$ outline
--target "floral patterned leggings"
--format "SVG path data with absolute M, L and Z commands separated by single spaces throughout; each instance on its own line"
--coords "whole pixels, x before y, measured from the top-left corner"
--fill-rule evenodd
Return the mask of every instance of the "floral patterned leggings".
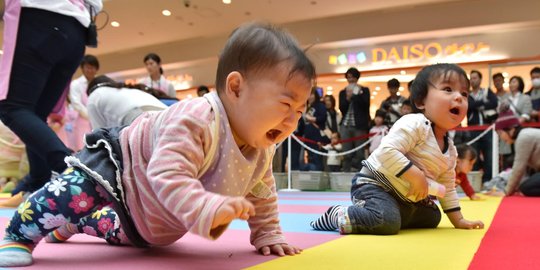
M 5 237 L 17 242 L 28 244 L 36 244 L 49 233 L 68 223 L 77 224 L 78 231 L 105 239 L 112 244 L 125 244 L 127 240 L 121 229 L 120 221 L 112 208 L 107 207 L 110 203 L 109 195 L 100 185 L 96 185 L 86 173 L 76 168 L 68 168 L 57 178 L 50 181 L 43 187 L 29 196 L 18 208 L 6 229 Z

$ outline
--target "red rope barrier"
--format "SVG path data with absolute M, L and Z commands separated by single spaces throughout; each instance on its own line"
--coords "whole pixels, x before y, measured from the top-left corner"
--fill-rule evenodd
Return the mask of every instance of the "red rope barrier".
M 492 125 L 474 125 L 476 126 L 458 127 L 457 127 L 451 130 L 460 131 L 482 131 L 487 129 Z M 359 140 L 366 139 L 373 136 L 377 134 L 378 133 L 370 133 L 364 135 L 353 137 L 338 141 L 338 143 L 345 143 L 354 141 Z M 540 122 L 527 122 L 529 123 L 524 123 L 523 122 L 522 127 L 527 127 L 540 128 Z M 317 144 L 320 142 L 314 140 L 299 136 L 297 136 L 298 139 L 303 142 Z
M 476 126 L 458 127 L 457 127 L 451 130 L 460 131 L 480 131 L 485 130 L 491 126 L 492 125 L 474 125 Z M 540 128 L 540 122 L 526 122 L 528 123 L 524 123 L 520 126 L 524 127 L 527 127 Z

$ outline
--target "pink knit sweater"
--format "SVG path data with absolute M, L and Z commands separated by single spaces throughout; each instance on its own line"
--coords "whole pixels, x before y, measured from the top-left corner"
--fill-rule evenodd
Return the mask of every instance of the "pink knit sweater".
M 248 147 L 240 150 L 234 140 L 224 108 L 216 92 L 201 98 L 183 100 L 164 111 L 145 114 L 123 130 L 120 136 L 120 142 L 122 147 L 124 171 L 122 179 L 125 191 L 127 204 L 136 226 L 142 237 L 152 245 L 167 245 L 176 241 L 189 231 L 193 233 L 209 239 L 216 239 L 228 226 L 224 226 L 211 230 L 211 225 L 217 209 L 228 196 L 244 196 L 255 205 L 256 215 L 248 220 L 251 231 L 251 242 L 257 249 L 263 246 L 286 242 L 279 225 L 276 193 L 271 163 L 275 149 L 256 149 Z

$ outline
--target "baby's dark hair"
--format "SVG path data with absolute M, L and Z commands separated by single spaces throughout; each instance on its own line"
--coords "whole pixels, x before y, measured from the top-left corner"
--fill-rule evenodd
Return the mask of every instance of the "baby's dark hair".
M 380 109 L 376 111 L 375 116 L 376 117 L 380 117 L 384 119 L 385 119 L 386 115 L 386 112 L 383 110 Z
M 461 144 L 456 146 L 457 151 L 458 155 L 458 159 L 463 159 L 476 160 L 477 158 L 477 152 L 474 147 L 471 146 L 466 144 Z
M 410 98 L 406 98 L 402 103 L 402 107 L 404 106 L 408 106 L 412 108 L 412 104 Z
M 306 77 L 307 80 L 313 81 L 316 75 L 314 64 L 308 58 L 305 53 L 298 45 L 295 39 L 288 32 L 269 24 L 251 23 L 242 26 L 233 31 L 220 55 L 217 69 L 216 82 L 216 88 L 219 93 L 225 89 L 227 75 L 235 71 L 240 72 L 243 76 L 248 78 L 255 75 L 263 74 L 272 68 L 283 62 L 287 62 L 291 63 L 289 74 L 290 79 L 296 72 Z
M 423 110 L 418 109 L 417 105 L 422 103 L 426 97 L 428 92 L 429 87 L 434 84 L 434 79 L 442 76 L 444 81 L 448 81 L 453 73 L 457 73 L 461 78 L 466 85 L 467 89 L 470 87 L 470 82 L 465 71 L 456 64 L 443 63 L 426 66 L 422 69 L 417 75 L 413 81 L 410 90 L 411 95 L 410 98 L 413 111 L 417 113 Z

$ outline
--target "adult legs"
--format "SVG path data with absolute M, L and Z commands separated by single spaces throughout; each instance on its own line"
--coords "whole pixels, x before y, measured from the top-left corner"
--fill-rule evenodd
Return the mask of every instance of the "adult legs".
M 356 169 L 354 171 L 356 172 L 360 170 L 362 166 L 361 163 L 365 158 L 365 148 L 362 148 L 353 153 L 351 164 L 351 167 Z M 353 133 L 353 137 L 357 137 L 366 135 L 367 131 L 364 130 L 354 129 Z M 358 147 L 367 141 L 367 138 L 362 139 L 356 140 L 351 143 L 353 144 L 352 148 L 356 148 Z
M 345 140 L 354 137 L 354 134 L 355 128 L 341 125 L 340 127 L 339 125 L 339 130 L 342 140 Z M 343 156 L 342 170 L 345 172 L 350 172 L 351 170 L 351 166 L 353 158 L 353 157 L 355 153 L 351 153 Z M 345 152 L 350 150 L 354 147 L 352 142 L 343 142 L 342 145 L 342 151 Z
M 529 177 L 529 178 L 520 185 L 519 190 L 526 196 L 530 196 L 539 197 L 540 195 L 540 172 L 537 172 Z
M 492 174 L 492 135 L 491 131 L 490 131 L 472 145 L 478 153 L 479 157 L 474 167 L 476 171 L 477 170 L 482 169 L 483 171 L 482 182 L 486 182 L 492 179 Z M 475 132 L 471 132 L 471 139 L 475 138 L 482 133 L 478 131 L 473 131 Z
M 78 65 L 84 53 L 85 28 L 73 18 L 42 10 L 22 8 L 16 47 L 12 66 L 8 93 L 5 100 L 0 101 L 0 119 L 26 144 L 31 173 L 25 178 L 25 182 L 32 182 L 26 192 L 41 186 L 38 182 L 49 178 L 52 170 L 60 172 L 66 168 L 63 158 L 71 152 L 47 125 L 46 118 L 58 100 Z

